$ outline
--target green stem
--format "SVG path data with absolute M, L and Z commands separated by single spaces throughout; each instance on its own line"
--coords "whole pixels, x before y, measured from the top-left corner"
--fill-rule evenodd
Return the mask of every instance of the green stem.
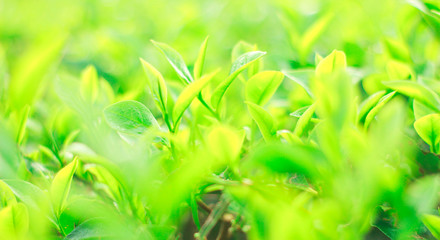
M 203 98 L 201 92 L 198 96 L 198 99 L 202 104 L 203 105 L 209 110 L 216 119 L 220 121 L 220 117 L 217 112 L 206 103 Z

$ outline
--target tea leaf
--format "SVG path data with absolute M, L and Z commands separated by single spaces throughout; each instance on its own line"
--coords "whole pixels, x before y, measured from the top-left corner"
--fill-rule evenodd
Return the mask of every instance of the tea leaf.
M 0 231 L 2 234 L 2 238 L 7 239 L 25 239 L 25 236 L 28 231 L 29 225 L 29 215 L 28 211 L 26 207 L 23 203 L 16 203 L 18 204 L 11 205 L 1 209 L 0 212 Z
M 440 217 L 435 215 L 427 214 L 424 215 L 422 220 L 425 225 L 436 239 L 440 239 Z
M 189 71 L 187 66 L 182 57 L 178 52 L 171 47 L 164 43 L 157 42 L 152 40 L 152 42 L 155 46 L 157 48 L 162 52 L 176 72 L 184 81 L 185 82 L 189 84 L 189 83 L 193 82 L 193 79 Z
M 311 90 L 310 85 L 310 80 L 313 76 L 315 72 L 313 69 L 302 69 L 304 70 L 299 70 L 283 71 L 283 72 L 286 76 L 287 77 L 295 82 L 304 88 L 309 96 L 314 99 L 314 96 Z
M 159 108 L 163 113 L 166 112 L 167 98 L 167 87 L 164 79 L 161 73 L 149 63 L 142 59 L 140 59 L 141 62 L 145 73 L 147 77 L 147 82 L 151 93 L 155 98 L 156 103 Z
M 374 118 L 380 110 L 384 107 L 386 103 L 390 101 L 395 94 L 397 92 L 391 92 L 381 98 L 377 104 L 369 111 L 365 119 L 365 123 L 364 124 L 365 128 L 369 128 L 368 127 Z
M 52 182 L 50 189 L 50 194 L 54 210 L 57 217 L 59 217 L 65 207 L 66 201 L 70 191 L 72 180 L 78 164 L 78 160 L 75 158 L 74 160 L 59 171 L 55 176 Z
M 153 127 L 158 127 L 156 120 L 150 111 L 146 106 L 139 102 L 131 100 L 124 101 L 118 102 L 109 106 L 104 109 L 104 116 L 106 120 L 110 127 L 117 131 L 124 133 L 135 134 L 141 134 L 145 132 L 148 128 Z
M 187 86 L 179 96 L 174 106 L 173 113 L 173 120 L 176 125 L 179 120 L 180 120 L 184 112 L 189 106 L 195 97 L 196 99 L 197 95 L 199 95 L 203 88 L 207 86 L 207 85 L 213 78 L 217 73 L 219 71 L 216 71 L 212 73 L 204 76 L 200 79 L 193 82 Z
M 361 103 L 359 112 L 358 113 L 357 121 L 359 122 L 363 122 L 368 114 L 374 106 L 376 106 L 379 101 L 386 93 L 386 91 L 379 91 L 372 95 L 371 95 L 365 100 Z
M 98 98 L 99 90 L 99 86 L 98 75 L 96 70 L 95 67 L 94 67 L 90 65 L 82 72 L 81 76 L 80 91 L 83 98 L 89 102 L 93 102 Z
M 440 137 L 440 114 L 431 114 L 426 116 L 422 117 L 415 121 L 414 126 L 415 129 L 418 134 L 430 147 L 432 152 L 435 153 L 440 153 L 439 145 Z
M 274 121 L 270 114 L 267 112 L 260 106 L 250 102 L 246 102 L 249 111 L 252 117 L 257 124 L 259 128 L 261 133 L 266 141 L 270 141 L 272 139 L 276 132 L 274 124 Z
M 300 137 L 304 134 L 305 131 L 307 126 L 308 126 L 313 115 L 315 111 L 316 106 L 317 105 L 313 104 L 304 112 L 297 122 L 296 126 L 295 127 L 294 134 Z
M 319 63 L 316 68 L 316 73 L 317 75 L 321 75 L 330 74 L 338 71 L 345 70 L 347 66 L 345 53 L 341 51 L 335 50 L 333 50 L 332 53 L 319 62 Z
M 257 60 L 266 54 L 266 52 L 256 51 L 252 52 L 246 53 L 242 55 L 233 63 L 231 68 L 230 75 L 222 82 L 220 84 L 215 90 L 211 97 L 211 102 L 215 109 L 216 108 L 217 108 L 223 96 L 236 77 L 249 66 L 249 65 Z
M 419 83 L 410 81 L 398 80 L 400 81 L 393 81 L 383 82 L 384 85 L 402 94 L 406 95 L 419 101 L 434 110 L 440 111 L 440 100 L 437 94 L 430 89 Z
M 17 198 L 31 208 L 37 210 L 46 210 L 45 208 L 47 204 L 48 200 L 45 193 L 38 187 L 26 181 L 22 180 L 5 179 L 4 182 L 6 183 Z
M 273 95 L 282 82 L 284 75 L 283 73 L 274 71 L 264 71 L 266 72 L 261 72 L 255 75 L 249 79 L 246 83 L 245 92 L 247 101 L 252 102 L 258 105 L 262 106 L 266 104 Z
M 199 53 L 196 61 L 194 65 L 194 76 L 195 80 L 198 80 L 202 75 L 203 70 L 204 66 L 206 52 L 209 36 L 207 36 L 204 41 L 199 51 Z

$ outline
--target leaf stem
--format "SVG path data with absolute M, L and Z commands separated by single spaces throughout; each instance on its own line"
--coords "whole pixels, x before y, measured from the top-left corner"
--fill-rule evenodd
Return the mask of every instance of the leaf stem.
M 202 104 L 204 106 L 209 110 L 216 119 L 220 121 L 220 117 L 216 111 L 207 104 L 203 98 L 202 94 L 201 93 L 198 95 L 198 99 Z

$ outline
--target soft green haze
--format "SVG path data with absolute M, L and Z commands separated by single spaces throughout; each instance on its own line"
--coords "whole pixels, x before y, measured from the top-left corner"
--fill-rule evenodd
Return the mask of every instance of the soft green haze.
M 440 239 L 440 30 L 440 3 L 436 0 L 212 0 L 172 0 L 164 1 L 126 0 L 1 0 L 0 5 L 0 239 L 120 239 L 275 240 L 306 239 Z

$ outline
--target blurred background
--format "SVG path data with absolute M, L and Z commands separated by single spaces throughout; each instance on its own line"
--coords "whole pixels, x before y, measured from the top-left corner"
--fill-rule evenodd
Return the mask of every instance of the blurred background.
M 23 71 L 17 69 L 26 56 L 30 61 L 40 61 L 37 56 L 28 56 L 33 53 L 38 56 L 40 52 L 47 52 L 55 45 L 60 45 L 59 55 L 54 52 L 50 66 L 56 68 L 56 73 L 62 71 L 76 75 L 88 65 L 92 63 L 117 92 L 124 92 L 136 85 L 143 73 L 138 58 L 141 57 L 153 63 L 170 78 L 177 78 L 164 60 L 152 46 L 150 39 L 167 43 L 179 51 L 190 66 L 195 60 L 200 45 L 206 36 L 210 36 L 207 58 L 207 68 L 212 69 L 223 64 L 226 70 L 230 61 L 232 48 L 238 41 L 245 41 L 251 44 L 257 44 L 258 48 L 267 52 L 266 68 L 278 70 L 303 66 L 313 63 L 315 51 L 325 56 L 333 49 L 344 50 L 348 57 L 348 65 L 359 66 L 370 60 L 368 54 L 380 51 L 378 44 L 386 37 L 400 39 L 409 36 L 417 26 L 411 19 L 418 11 L 401 0 L 372 0 L 368 1 L 354 0 L 310 0 L 306 1 L 290 0 L 244 0 L 240 1 L 218 0 L 207 1 L 191 0 L 146 1 L 140 0 L 121 1 L 117 0 L 87 0 L 69 1 L 47 0 L 34 1 L 22 0 L 2 0 L 0 4 L 0 48 L 6 68 L 12 70 L 6 72 Z M 306 32 L 312 27 L 316 28 L 311 35 Z M 310 42 L 303 44 L 305 34 Z M 406 25 L 397 25 L 399 21 L 405 21 Z

